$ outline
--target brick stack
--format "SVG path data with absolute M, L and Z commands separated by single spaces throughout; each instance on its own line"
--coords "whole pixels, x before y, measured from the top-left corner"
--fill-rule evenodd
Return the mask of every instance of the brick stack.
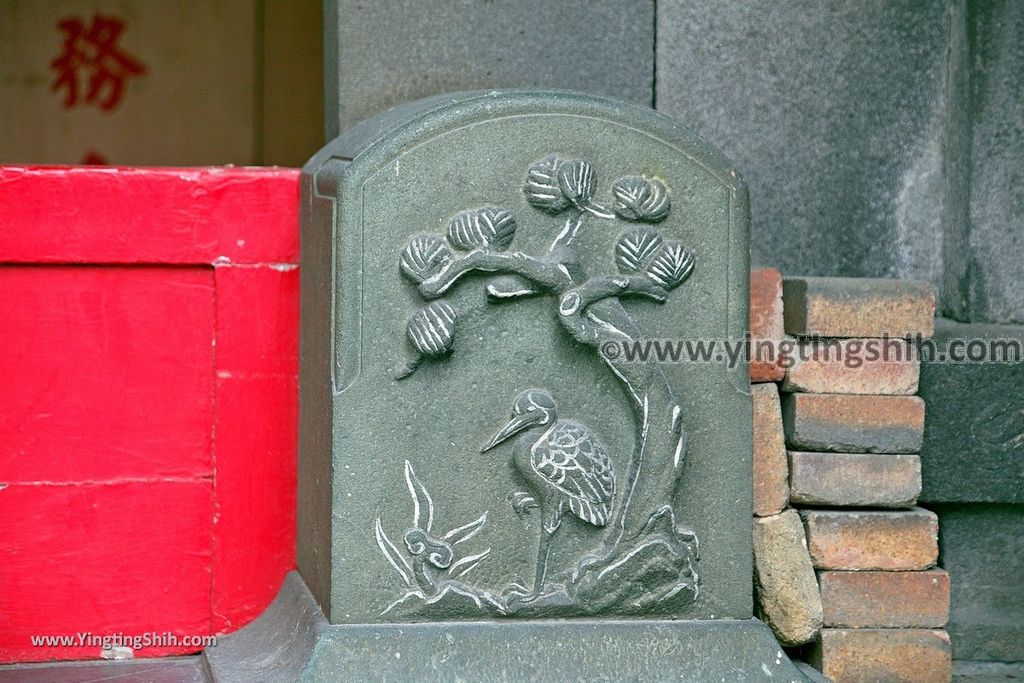
M 788 358 L 750 363 L 754 405 L 754 542 L 759 611 L 785 646 L 808 645 L 799 651 L 827 676 L 840 683 L 856 681 L 950 681 L 951 674 L 949 639 L 943 628 L 948 617 L 949 577 L 936 567 L 938 527 L 935 514 L 915 506 L 921 487 L 920 451 L 924 421 L 924 403 L 917 395 L 919 365 L 906 338 L 932 335 L 935 299 L 927 283 L 845 278 L 788 278 L 783 282 L 777 271 L 766 269 L 752 274 L 752 336 L 785 347 L 788 342 L 794 353 Z M 883 342 L 888 353 L 879 358 Z

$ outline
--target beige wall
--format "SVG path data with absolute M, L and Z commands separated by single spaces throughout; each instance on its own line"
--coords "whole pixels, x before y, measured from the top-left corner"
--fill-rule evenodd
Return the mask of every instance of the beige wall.
M 268 165 L 300 166 L 324 144 L 322 4 L 319 0 L 265 0 L 263 4 L 264 32 L 262 57 L 263 73 L 263 94 L 261 163 Z
M 322 144 L 322 19 L 318 0 L 205 0 L 199 3 L 182 0 L 0 0 L 0 163 L 78 163 L 95 155 L 114 165 L 144 165 L 273 164 L 298 166 Z M 114 18 L 123 23 L 123 32 L 114 44 L 122 53 L 145 67 L 145 73 L 126 76 L 121 100 L 110 111 L 100 108 L 110 85 L 91 101 L 86 102 L 96 45 L 80 41 L 86 64 L 77 69 L 78 99 L 74 106 L 67 107 L 68 87 L 53 88 L 62 73 L 51 64 L 62 56 L 66 33 L 58 25 L 64 19 L 78 19 L 89 30 L 96 16 Z M 115 59 L 104 62 L 114 70 L 120 69 Z

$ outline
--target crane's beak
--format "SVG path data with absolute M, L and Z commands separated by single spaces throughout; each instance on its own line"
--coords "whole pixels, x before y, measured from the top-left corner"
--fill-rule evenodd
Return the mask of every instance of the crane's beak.
M 528 417 L 526 416 L 514 415 L 508 423 L 497 432 L 491 440 L 480 449 L 481 453 L 485 452 L 496 446 L 529 426 L 536 420 L 532 415 Z

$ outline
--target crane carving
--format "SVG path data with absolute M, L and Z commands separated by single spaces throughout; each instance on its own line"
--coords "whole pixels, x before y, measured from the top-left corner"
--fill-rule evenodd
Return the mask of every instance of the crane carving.
M 515 398 L 511 419 L 480 450 L 486 452 L 518 433 L 524 433 L 513 448 L 513 463 L 532 488 L 537 497 L 521 492 L 514 492 L 510 498 L 513 508 L 520 515 L 535 505 L 540 507 L 543 521 L 533 591 L 522 599 L 527 602 L 542 596 L 551 539 L 559 527 L 566 509 L 581 520 L 598 527 L 604 527 L 610 518 L 615 481 L 612 465 L 605 448 L 593 430 L 578 422 L 557 418 L 556 404 L 550 393 L 542 389 L 528 389 Z

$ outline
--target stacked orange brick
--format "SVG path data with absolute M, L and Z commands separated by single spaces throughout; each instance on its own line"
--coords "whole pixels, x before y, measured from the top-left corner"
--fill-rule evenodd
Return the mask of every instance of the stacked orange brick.
M 937 520 L 933 512 L 914 506 L 921 488 L 920 451 L 926 406 L 917 395 L 919 364 L 909 339 L 933 334 L 934 296 L 928 283 L 888 280 L 837 278 L 782 278 L 777 271 L 766 269 L 752 273 L 752 354 L 770 350 L 757 340 L 767 340 L 776 354 L 771 361 L 751 361 L 754 405 L 755 558 L 759 611 L 785 646 L 808 646 L 798 651 L 836 683 L 887 680 L 939 682 L 951 680 L 949 639 L 944 630 L 949 610 L 949 577 L 938 567 Z

